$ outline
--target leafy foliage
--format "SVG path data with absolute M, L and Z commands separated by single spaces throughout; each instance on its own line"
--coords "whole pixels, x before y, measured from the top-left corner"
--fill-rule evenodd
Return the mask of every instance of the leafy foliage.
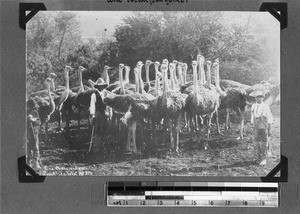
M 101 40 L 89 39 L 85 42 L 81 37 L 80 27 L 77 14 L 73 12 L 40 12 L 27 24 L 27 91 L 30 93 L 44 88 L 43 82 L 50 72 L 57 73 L 58 85 L 64 85 L 63 69 L 66 64 L 70 65 L 76 69 L 81 65 L 89 69 L 83 75 L 84 84 L 88 79 L 97 80 L 103 73 L 103 67 L 107 65 L 117 68 L 119 62 L 128 65 L 133 69 L 138 61 L 144 62 L 148 59 L 155 61 L 161 61 L 166 58 L 170 61 L 174 59 L 190 64 L 199 52 L 208 60 L 220 59 L 220 74 L 222 79 L 229 79 L 252 85 L 263 80 L 278 81 L 278 77 L 279 61 L 273 53 L 274 51 L 268 43 L 268 37 L 262 35 L 269 35 L 270 29 L 266 29 L 262 22 L 255 20 L 250 14 L 243 23 L 235 18 L 233 19 L 225 13 L 215 12 L 134 12 L 130 15 L 123 18 L 123 24 L 116 26 L 113 38 L 102 36 Z M 78 85 L 76 76 L 70 73 L 70 87 Z M 111 71 L 110 75 L 112 82 L 117 79 L 117 69 Z M 150 66 L 150 79 L 154 78 L 154 67 Z M 189 66 L 188 75 L 188 81 L 191 77 L 191 66 Z

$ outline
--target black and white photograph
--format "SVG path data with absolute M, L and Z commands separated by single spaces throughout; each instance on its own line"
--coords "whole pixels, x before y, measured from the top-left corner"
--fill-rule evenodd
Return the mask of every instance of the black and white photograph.
M 39 11 L 26 25 L 26 124 L 24 148 L 26 152 L 26 161 L 39 175 L 56 176 L 188 176 L 265 177 L 280 161 L 280 23 L 268 12 L 154 11 Z

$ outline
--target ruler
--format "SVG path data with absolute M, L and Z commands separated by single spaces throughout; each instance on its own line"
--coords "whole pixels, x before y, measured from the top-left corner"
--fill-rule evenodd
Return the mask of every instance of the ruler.
M 256 183 L 222 182 L 107 182 L 107 206 L 114 207 L 194 207 L 192 206 L 199 207 L 278 207 L 279 202 L 278 193 L 278 183 Z

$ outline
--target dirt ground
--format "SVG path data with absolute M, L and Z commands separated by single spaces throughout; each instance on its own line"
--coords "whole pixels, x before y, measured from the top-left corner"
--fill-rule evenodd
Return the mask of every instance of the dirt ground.
M 278 105 L 271 108 L 275 119 L 271 133 L 272 154 L 267 159 L 267 165 L 263 166 L 259 166 L 255 160 L 255 154 L 254 145 L 252 141 L 252 129 L 249 123 L 249 111 L 246 120 L 244 132 L 245 138 L 237 141 L 239 126 L 236 122 L 232 122 L 232 129 L 229 133 L 224 131 L 224 117 L 221 118 L 221 129 L 224 135 L 217 135 L 215 126 L 212 127 L 212 137 L 209 142 L 210 150 L 204 150 L 203 145 L 204 139 L 193 136 L 185 129 L 182 130 L 180 136 L 180 152 L 176 153 L 169 150 L 169 136 L 167 131 L 158 131 L 156 135 L 149 129 L 145 128 L 143 132 L 143 138 L 139 136 L 137 142 L 139 153 L 134 155 L 130 154 L 125 154 L 125 145 L 127 137 L 127 131 L 125 128 L 120 132 L 117 127 L 108 127 L 106 131 L 106 135 L 101 138 L 94 139 L 94 145 L 92 152 L 88 153 L 91 130 L 83 127 L 80 131 L 74 130 L 71 139 L 67 139 L 63 133 L 58 133 L 54 131 L 57 124 L 55 123 L 50 124 L 50 139 L 48 143 L 42 142 L 40 147 L 41 153 L 41 162 L 42 168 L 36 171 L 41 175 L 95 176 L 240 176 L 266 176 L 280 161 L 280 109 Z M 74 120 L 73 125 L 77 126 Z M 137 132 L 141 133 L 142 129 Z

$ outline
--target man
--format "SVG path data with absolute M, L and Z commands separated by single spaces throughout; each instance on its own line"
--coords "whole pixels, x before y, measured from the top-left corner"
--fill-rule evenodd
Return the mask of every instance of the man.
M 257 147 L 259 165 L 265 165 L 267 161 L 266 160 L 267 153 L 268 147 L 268 136 L 270 136 L 270 131 L 271 125 L 273 122 L 273 116 L 270 109 L 269 105 L 268 105 L 263 102 L 264 96 L 264 92 L 260 90 L 253 92 L 254 97 L 255 95 L 256 102 L 252 105 L 251 112 L 251 123 L 253 124 L 254 128 L 254 135 L 253 139 L 255 144 Z
M 27 102 L 27 134 L 26 149 L 26 153 L 27 163 L 32 167 L 40 168 L 40 160 L 39 141 L 39 132 L 40 120 L 39 115 L 37 109 L 38 109 L 38 105 L 36 103 L 34 99 L 29 99 Z

